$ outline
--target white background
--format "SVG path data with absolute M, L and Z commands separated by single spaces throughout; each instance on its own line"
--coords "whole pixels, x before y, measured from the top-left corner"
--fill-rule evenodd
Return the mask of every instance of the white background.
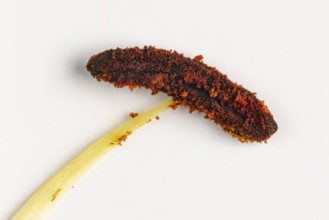
M 47 219 L 57 220 L 86 219 L 188 220 L 247 219 L 254 220 L 329 219 L 329 103 L 329 6 L 327 0 L 279 0 L 181 1 L 177 0 L 157 1 L 145 0 L 135 1 L 77 0 L 73 1 L 9 0 L 0 2 L 0 63 L 1 67 L 0 100 L 0 219 L 8 219 L 42 182 L 100 136 L 127 119 L 130 111 L 141 112 L 167 99 L 165 95 L 151 96 L 149 91 L 143 89 L 132 92 L 127 89 L 116 89 L 110 84 L 96 82 L 85 69 L 85 64 L 91 55 L 110 48 L 151 45 L 167 49 L 174 49 L 190 57 L 203 53 L 205 63 L 218 68 L 232 79 L 250 90 L 258 93 L 258 97 L 265 100 L 279 125 L 279 131 L 265 144 L 241 144 L 197 113 L 189 114 L 186 109 L 170 110 L 162 114 L 159 121 L 153 121 L 130 136 L 123 146 L 112 150 L 91 170 L 74 187 L 47 215 Z

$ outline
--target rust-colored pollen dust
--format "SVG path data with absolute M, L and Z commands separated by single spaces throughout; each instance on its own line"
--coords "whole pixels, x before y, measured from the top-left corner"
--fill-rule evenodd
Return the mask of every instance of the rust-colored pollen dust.
M 146 46 L 142 48 L 135 47 L 133 48 L 119 49 L 121 48 L 107 50 L 91 57 L 87 65 L 88 71 L 98 80 L 112 83 L 119 88 L 127 86 L 132 90 L 136 87 L 144 87 L 151 90 L 153 95 L 161 91 L 172 97 L 177 104 L 189 108 L 190 111 L 198 111 L 204 113 L 206 118 L 211 120 L 218 124 L 228 133 L 242 142 L 265 142 L 273 134 L 277 131 L 278 127 L 271 114 L 264 102 L 257 99 L 255 94 L 228 79 L 226 75 L 223 74 L 215 68 L 207 65 L 202 62 L 203 57 L 201 55 L 197 56 L 193 59 L 186 57 L 175 51 L 170 51 Z

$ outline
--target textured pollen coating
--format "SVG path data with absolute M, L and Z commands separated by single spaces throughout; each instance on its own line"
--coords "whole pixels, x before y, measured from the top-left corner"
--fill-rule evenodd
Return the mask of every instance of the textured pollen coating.
M 258 100 L 254 94 L 233 82 L 215 68 L 208 66 L 202 62 L 202 55 L 197 56 L 193 59 L 185 57 L 175 51 L 170 51 L 146 46 L 143 48 L 111 49 L 98 54 L 91 57 L 86 67 L 98 81 L 104 81 L 112 83 L 117 87 L 129 86 L 132 91 L 135 87 L 144 87 L 152 90 L 152 94 L 163 92 L 172 97 L 178 104 L 189 108 L 191 112 L 196 110 L 205 114 L 205 118 L 212 120 L 233 136 L 237 138 L 242 142 L 259 142 L 266 141 L 277 129 L 277 125 L 267 107 L 263 101 Z

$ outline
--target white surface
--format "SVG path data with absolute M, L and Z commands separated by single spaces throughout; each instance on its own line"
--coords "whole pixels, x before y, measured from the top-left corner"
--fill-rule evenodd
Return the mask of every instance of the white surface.
M 265 144 L 240 144 L 197 113 L 189 115 L 186 110 L 168 111 L 161 115 L 161 120 L 152 122 L 135 133 L 119 148 L 115 148 L 86 175 L 58 204 L 48 215 L 46 219 L 144 219 L 228 220 L 245 219 L 255 220 L 282 219 L 329 219 L 329 142 L 328 138 L 329 110 L 329 24 L 328 1 L 311 0 L 247 1 L 173 1 L 110 1 L 100 0 L 51 1 L 31 0 L 27 1 L 1 1 L 0 6 L 0 61 L 1 65 L 0 100 L 0 219 L 8 219 L 43 181 L 101 135 L 125 120 L 130 111 L 140 112 L 166 99 L 164 95 L 151 96 L 149 91 L 141 90 L 131 93 L 126 89 L 114 89 L 112 85 L 96 82 L 84 68 L 89 56 L 109 48 L 150 45 L 182 52 L 187 56 L 204 55 L 206 63 L 217 67 L 231 79 L 258 93 L 258 97 L 265 100 L 279 125 L 279 131 Z

